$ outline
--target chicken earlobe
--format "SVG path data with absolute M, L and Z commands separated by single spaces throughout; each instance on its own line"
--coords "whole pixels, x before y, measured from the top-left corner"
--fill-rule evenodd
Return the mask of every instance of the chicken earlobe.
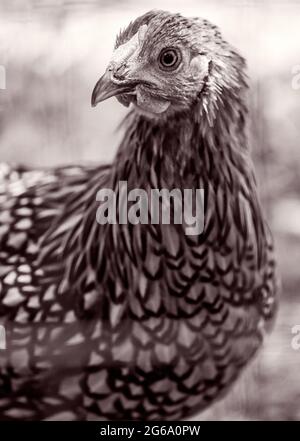
M 166 111 L 169 107 L 171 103 L 167 100 L 152 95 L 148 92 L 142 86 L 138 85 L 136 87 L 136 107 L 144 111 L 149 112 L 153 114 L 160 114 Z
M 204 81 L 205 79 L 209 74 L 210 59 L 205 55 L 199 54 L 192 59 L 190 63 L 190 68 L 191 76 L 195 79 L 199 78 L 199 80 Z

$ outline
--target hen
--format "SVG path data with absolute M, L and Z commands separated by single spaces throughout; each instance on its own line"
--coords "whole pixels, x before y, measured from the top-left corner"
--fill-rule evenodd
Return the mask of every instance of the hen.
M 110 166 L 74 167 L 34 171 L 1 165 L 0 172 L 0 324 L 6 335 L 6 349 L 0 349 L 0 418 L 5 419 L 40 419 L 51 418 L 83 419 L 93 417 L 108 419 L 174 419 L 183 418 L 203 409 L 226 392 L 261 345 L 265 333 L 271 326 L 276 308 L 276 280 L 272 241 L 259 204 L 246 136 L 247 109 L 245 103 L 246 84 L 244 59 L 222 38 L 218 29 L 206 20 L 160 11 L 151 11 L 132 22 L 117 38 L 115 50 L 106 72 L 96 85 L 92 98 L 92 105 L 113 96 L 131 109 L 125 121 L 126 130 L 115 159 Z M 109 223 L 101 225 L 95 220 L 99 203 L 95 197 L 101 188 L 115 190 L 118 199 L 118 183 L 126 180 L 129 189 L 204 189 L 204 232 L 196 235 L 187 235 L 183 224 Z

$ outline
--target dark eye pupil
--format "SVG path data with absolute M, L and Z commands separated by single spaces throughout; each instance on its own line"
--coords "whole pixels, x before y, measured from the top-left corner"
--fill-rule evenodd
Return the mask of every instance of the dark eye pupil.
M 168 52 L 164 54 L 163 59 L 164 64 L 170 66 L 168 65 L 172 65 L 174 63 L 175 57 L 173 53 L 172 52 Z

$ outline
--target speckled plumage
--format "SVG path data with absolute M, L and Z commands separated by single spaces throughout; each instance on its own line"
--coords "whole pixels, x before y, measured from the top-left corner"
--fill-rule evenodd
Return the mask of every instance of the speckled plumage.
M 117 39 L 117 47 L 130 39 L 144 23 L 148 24 L 148 31 L 154 46 L 165 32 L 169 39 L 187 41 L 196 26 L 206 45 L 205 49 L 221 55 L 211 61 L 208 75 L 191 103 L 190 89 L 181 90 L 172 89 L 177 107 L 176 92 L 181 105 L 161 119 L 152 119 L 132 110 L 125 121 L 126 131 L 115 160 L 111 165 L 96 167 L 68 167 L 55 170 L 30 171 L 0 166 L 0 323 L 6 327 L 7 349 L 0 351 L 0 418 L 5 419 L 40 419 L 64 414 L 64 418 L 151 419 L 171 419 L 182 418 L 203 409 L 225 393 L 260 346 L 265 332 L 272 323 L 276 307 L 276 279 L 271 237 L 262 217 L 245 134 L 246 109 L 244 95 L 246 88 L 243 59 L 222 40 L 218 30 L 207 22 L 159 12 L 151 12 L 133 22 Z M 96 193 L 101 188 L 117 189 L 118 182 L 126 179 L 129 188 L 205 188 L 205 228 L 202 235 L 185 236 L 182 225 L 99 225 L 96 221 Z M 127 96 L 119 96 L 120 101 L 126 104 Z M 196 52 L 197 35 L 191 49 Z

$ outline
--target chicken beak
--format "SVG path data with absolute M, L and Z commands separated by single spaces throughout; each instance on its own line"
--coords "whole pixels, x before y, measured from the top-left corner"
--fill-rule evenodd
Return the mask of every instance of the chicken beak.
M 95 107 L 99 103 L 111 97 L 130 92 L 132 91 L 132 85 L 125 84 L 123 83 L 119 83 L 115 82 L 112 78 L 112 70 L 108 69 L 95 85 L 92 95 L 91 102 L 92 107 Z

